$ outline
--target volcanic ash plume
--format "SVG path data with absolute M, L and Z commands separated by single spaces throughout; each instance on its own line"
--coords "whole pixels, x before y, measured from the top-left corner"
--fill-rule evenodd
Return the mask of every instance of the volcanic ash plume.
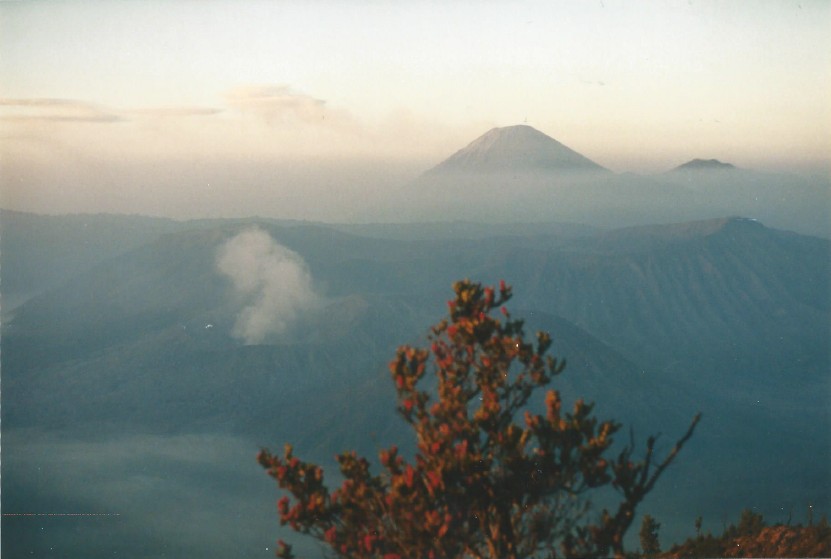
M 278 337 L 286 333 L 291 326 L 306 313 L 318 307 L 321 300 L 312 287 L 312 278 L 307 265 L 300 255 L 274 241 L 264 230 L 254 227 L 240 233 L 222 245 L 218 250 L 216 262 L 218 270 L 232 280 L 234 288 L 244 299 L 246 305 L 239 313 L 232 332 L 233 336 L 242 340 L 247 345 L 262 343 L 270 337 Z

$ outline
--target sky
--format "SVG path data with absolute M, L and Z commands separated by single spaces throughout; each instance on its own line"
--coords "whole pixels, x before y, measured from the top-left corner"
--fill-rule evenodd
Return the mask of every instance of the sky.
M 746 168 L 828 174 L 831 164 L 831 4 L 825 1 L 735 2 L 666 1 L 426 2 L 347 1 L 333 2 L 172 1 L 0 1 L 0 201 L 1 207 L 46 213 L 98 211 L 189 217 L 264 215 L 318 219 L 346 218 L 319 202 L 349 200 L 399 187 L 495 126 L 527 123 L 615 172 L 659 173 L 694 158 L 716 158 Z

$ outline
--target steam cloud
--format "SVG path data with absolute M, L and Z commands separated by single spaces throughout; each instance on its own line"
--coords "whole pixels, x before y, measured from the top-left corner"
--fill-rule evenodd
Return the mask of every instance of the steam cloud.
M 304 314 L 318 307 L 321 300 L 312 287 L 312 277 L 305 262 L 300 255 L 276 242 L 263 230 L 255 227 L 241 232 L 219 248 L 216 261 L 217 269 L 232 280 L 235 290 L 244 297 L 247 304 L 239 313 L 232 331 L 233 336 L 243 340 L 246 345 L 261 343 L 271 336 L 279 336 L 287 332 L 290 326 Z

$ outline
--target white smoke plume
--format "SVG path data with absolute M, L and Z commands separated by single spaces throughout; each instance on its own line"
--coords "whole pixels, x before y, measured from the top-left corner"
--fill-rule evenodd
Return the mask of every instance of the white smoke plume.
M 276 242 L 264 230 L 254 227 L 240 233 L 219 247 L 216 260 L 217 269 L 232 280 L 234 288 L 247 304 L 239 313 L 232 331 L 233 336 L 242 340 L 247 345 L 263 343 L 266 339 L 283 335 L 306 313 L 320 306 L 320 298 L 312 286 L 312 277 L 306 263 L 300 255 Z

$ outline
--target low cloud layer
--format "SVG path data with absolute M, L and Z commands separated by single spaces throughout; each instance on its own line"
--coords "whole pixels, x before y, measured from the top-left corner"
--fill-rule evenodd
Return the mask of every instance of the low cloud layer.
M 25 123 L 30 122 L 50 122 L 111 123 L 131 121 L 144 118 L 210 116 L 222 113 L 221 108 L 188 106 L 180 107 L 163 107 L 136 109 L 117 109 L 73 99 L 37 98 L 22 99 L 0 98 L 0 121 Z
M 303 316 L 319 307 L 321 299 L 312 286 L 312 277 L 307 265 L 300 255 L 274 241 L 265 231 L 255 227 L 241 232 L 220 247 L 217 254 L 216 264 L 219 271 L 231 279 L 235 290 L 242 298 L 245 305 L 239 313 L 231 334 L 248 345 L 264 343 L 267 339 L 284 336 Z
M 222 434 L 179 434 L 168 436 L 148 434 L 128 434 L 111 438 L 91 435 L 75 437 L 67 433 L 55 434 L 33 429 L 7 431 L 4 427 L 3 512 L 11 514 L 51 514 L 55 516 L 3 516 L 3 556 L 111 558 L 190 557 L 218 558 L 237 557 L 273 557 L 273 542 L 279 535 L 274 511 L 275 487 L 254 460 L 258 445 L 241 437 Z
M 124 111 L 124 115 L 140 117 L 165 118 L 210 116 L 222 113 L 222 109 L 207 107 L 160 107 L 158 108 L 132 109 L 133 110 Z
M 0 121 L 15 122 L 34 122 L 38 121 L 49 122 L 82 122 L 103 123 L 118 122 L 124 119 L 120 116 L 107 109 L 94 104 L 76 100 L 47 98 L 25 99 L 17 99 L 1 98 L 0 103 Z

